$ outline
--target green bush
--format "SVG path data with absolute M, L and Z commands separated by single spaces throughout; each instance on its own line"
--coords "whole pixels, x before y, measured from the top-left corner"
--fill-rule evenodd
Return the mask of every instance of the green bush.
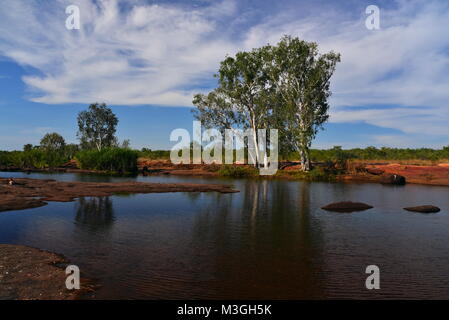
M 331 172 L 328 171 L 324 168 L 317 167 L 307 172 L 307 179 L 310 181 L 331 181 L 335 180 L 335 175 Z
M 218 170 L 219 175 L 222 176 L 238 178 L 245 177 L 250 177 L 258 175 L 258 171 L 256 168 L 248 166 L 225 165 L 224 165 Z
M 152 149 L 143 148 L 142 150 L 138 152 L 138 156 L 141 157 L 147 158 L 153 160 L 170 159 L 170 150 L 150 150 Z
M 137 169 L 137 164 L 138 152 L 129 149 L 117 148 L 107 148 L 100 151 L 94 150 L 86 150 L 78 152 L 75 157 L 78 165 L 81 169 L 95 170 L 99 170 L 113 172 L 118 172 L 122 173 L 127 172 L 135 172 Z
M 41 169 L 47 167 L 56 167 L 62 164 L 68 160 L 65 156 L 60 153 L 56 152 L 47 152 L 40 149 L 30 149 L 32 150 L 22 151 L 0 152 L 0 166 L 12 166 L 20 168 L 36 168 Z

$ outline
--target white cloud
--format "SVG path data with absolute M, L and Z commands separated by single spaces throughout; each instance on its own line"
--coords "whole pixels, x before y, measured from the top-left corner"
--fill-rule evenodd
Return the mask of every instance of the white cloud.
M 138 0 L 132 2 L 132 8 L 122 9 L 120 0 L 84 1 L 58 1 L 56 5 L 44 5 L 38 1 L 3 0 L 0 15 L 0 54 L 24 65 L 31 66 L 40 71 L 40 75 L 32 75 L 22 78 L 33 94 L 31 100 L 44 103 L 89 103 L 95 101 L 127 105 L 146 104 L 190 106 L 192 94 L 205 86 L 225 55 L 265 44 L 277 42 L 282 35 L 289 34 L 319 43 L 322 51 L 334 50 L 342 54 L 342 60 L 333 79 L 332 113 L 331 122 L 351 122 L 363 121 L 378 126 L 397 129 L 409 134 L 449 135 L 449 76 L 449 3 L 445 1 L 398 1 L 387 9 L 381 8 L 381 31 L 366 30 L 364 9 L 355 20 L 353 12 L 339 10 L 337 4 L 332 11 L 321 12 L 318 7 L 314 14 L 298 19 L 297 13 L 287 8 L 282 12 L 267 12 L 264 19 L 257 21 L 246 21 L 246 12 L 240 13 L 238 1 L 215 1 L 205 7 L 195 7 L 168 5 L 151 5 Z M 65 30 L 65 6 L 73 3 L 80 5 L 82 31 Z M 393 105 L 391 110 L 359 107 L 376 105 Z
M 0 14 L 0 53 L 23 65 L 31 66 L 41 71 L 43 75 L 31 75 L 23 78 L 24 82 L 37 94 L 31 99 L 36 102 L 55 103 L 105 101 L 112 104 L 129 104 L 190 105 L 195 84 L 210 78 L 220 60 L 228 52 L 235 51 L 231 41 L 213 36 L 216 31 L 215 19 L 220 19 L 234 13 L 235 7 L 232 1 L 218 3 L 204 9 L 188 10 L 180 7 L 138 4 L 127 11 L 119 10 L 120 0 L 103 0 L 96 6 L 90 1 L 77 1 L 80 8 L 82 30 L 65 30 L 65 6 L 69 2 L 59 1 L 57 6 L 47 8 L 39 7 L 36 1 L 18 3 L 14 1 L 6 1 Z

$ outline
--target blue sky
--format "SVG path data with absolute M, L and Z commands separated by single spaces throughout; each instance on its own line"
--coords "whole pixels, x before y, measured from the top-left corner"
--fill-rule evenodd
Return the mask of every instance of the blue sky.
M 423 147 L 442 147 L 449 143 L 449 0 L 396 0 L 380 1 L 368 0 L 316 1 L 282 0 L 277 1 L 235 0 L 148 1 L 142 0 L 54 0 L 2 0 L 0 14 L 0 150 L 21 149 L 24 143 L 37 144 L 45 132 L 60 132 L 68 142 L 76 142 L 76 115 L 92 102 L 107 102 L 119 117 L 118 135 L 121 140 L 130 139 L 133 147 L 170 148 L 174 143 L 169 141 L 170 132 L 177 128 L 192 129 L 191 102 L 193 93 L 206 92 L 215 86 L 214 74 L 223 58 L 240 50 L 246 50 L 269 43 L 275 44 L 284 33 L 317 42 L 322 52 L 333 50 L 342 53 L 342 59 L 332 80 L 330 121 L 314 142 L 313 147 L 324 148 L 340 145 L 347 148 L 360 146 Z M 81 30 L 67 30 L 65 7 L 72 4 L 80 6 Z M 368 30 L 365 26 L 367 5 L 377 5 L 380 9 L 380 30 Z

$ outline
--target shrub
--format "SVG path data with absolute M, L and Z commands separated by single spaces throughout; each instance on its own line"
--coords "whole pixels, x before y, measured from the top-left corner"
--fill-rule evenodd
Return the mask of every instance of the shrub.
M 56 167 L 64 163 L 68 159 L 61 154 L 57 152 L 46 152 L 40 149 L 30 149 L 32 150 L 22 151 L 0 152 L 0 165 L 5 166 L 13 166 L 21 168 L 36 168 L 41 169 L 47 167 Z
M 335 175 L 331 172 L 325 169 L 326 168 L 317 167 L 308 172 L 307 173 L 307 179 L 311 181 L 331 181 L 335 180 Z
M 138 152 L 129 149 L 117 148 L 106 148 L 100 151 L 94 150 L 85 150 L 77 153 L 75 157 L 78 165 L 81 169 L 98 170 L 113 172 L 118 172 L 122 173 L 127 172 L 135 172 L 137 169 L 137 164 Z
M 258 175 L 258 171 L 256 168 L 249 166 L 226 165 L 223 165 L 218 171 L 219 175 L 229 177 L 239 178 L 244 177 L 250 177 Z
M 139 157 L 147 158 L 148 159 L 153 160 L 170 159 L 170 150 L 153 150 L 145 148 L 144 148 L 138 153 Z

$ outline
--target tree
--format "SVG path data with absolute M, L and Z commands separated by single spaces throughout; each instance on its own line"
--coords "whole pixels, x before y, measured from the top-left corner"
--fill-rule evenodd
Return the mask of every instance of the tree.
M 65 146 L 65 141 L 63 137 L 57 133 L 48 133 L 41 139 L 40 143 L 40 147 L 47 152 L 62 152 Z
M 329 104 L 327 100 L 331 94 L 330 89 L 330 79 L 340 58 L 339 54 L 332 52 L 320 55 L 317 44 L 303 41 L 285 35 L 276 46 L 269 45 L 246 52 L 238 52 L 235 57 L 228 57 L 220 63 L 218 87 L 207 95 L 196 95 L 192 103 L 198 108 L 194 111 L 196 118 L 208 127 L 230 128 L 234 125 L 251 130 L 257 159 L 259 155 L 258 140 L 258 129 L 271 127 L 280 130 L 281 152 L 285 155 L 292 151 L 298 151 L 305 171 L 310 170 L 310 150 L 311 144 L 318 131 L 328 119 Z M 254 163 L 258 165 L 258 158 Z
M 264 56 L 270 46 L 260 48 L 247 52 L 239 52 L 233 57 L 228 57 L 221 62 L 217 77 L 219 78 L 218 87 L 207 95 L 197 94 L 194 98 L 193 103 L 198 109 L 194 111 L 195 118 L 201 121 L 207 127 L 217 127 L 220 129 L 231 129 L 232 125 L 242 127 L 251 130 L 256 156 L 253 162 L 257 167 L 259 162 L 258 129 L 264 128 L 267 124 L 267 119 L 269 104 L 267 103 L 270 93 L 270 88 L 267 84 L 268 78 L 264 68 Z
M 85 149 L 91 149 L 95 148 L 99 151 L 104 148 L 113 146 L 116 144 L 117 138 L 115 137 L 116 127 L 118 123 L 118 119 L 111 109 L 107 107 L 104 103 L 101 104 L 95 103 L 89 106 L 88 110 L 80 112 L 77 117 L 79 130 L 77 134 L 82 148 Z
M 131 146 L 130 139 L 127 139 L 123 140 L 123 141 L 121 145 L 121 148 L 126 149 L 131 149 Z
M 25 144 L 23 147 L 23 151 L 26 152 L 31 151 L 33 149 L 33 145 L 31 144 Z
M 47 165 L 51 167 L 55 167 L 63 163 L 65 159 L 64 154 L 65 147 L 66 145 L 65 141 L 63 137 L 57 133 L 48 133 L 41 139 L 40 143 L 41 155 L 44 150 L 44 158 Z M 36 160 L 31 161 L 36 163 Z
M 329 108 L 328 99 L 331 94 L 330 89 L 330 79 L 334 72 L 337 64 L 340 60 L 340 55 L 333 52 L 319 55 L 317 43 L 303 41 L 296 38 L 284 36 L 275 48 L 273 46 L 273 61 L 270 74 L 277 87 L 277 92 L 282 101 L 276 112 L 286 119 L 283 129 L 293 136 L 292 144 L 295 149 L 299 151 L 304 171 L 310 170 L 310 151 L 311 144 L 318 131 L 329 118 L 328 112 Z

